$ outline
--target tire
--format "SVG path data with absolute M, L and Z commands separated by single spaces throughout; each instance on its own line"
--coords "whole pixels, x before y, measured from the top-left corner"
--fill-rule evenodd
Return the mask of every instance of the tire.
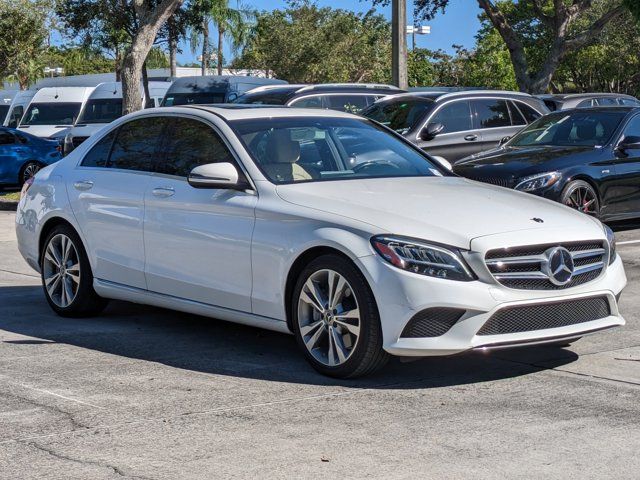
M 57 225 L 46 237 L 40 261 L 42 283 L 46 299 L 53 310 L 62 317 L 85 317 L 94 315 L 102 311 L 106 306 L 108 301 L 97 294 L 93 287 L 93 277 L 89 261 L 81 241 L 74 229 L 67 225 Z M 61 263 L 64 268 L 60 267 Z
M 19 176 L 19 185 L 22 186 L 28 179 L 33 177 L 39 170 L 43 168 L 42 164 L 36 161 L 29 161 L 23 165 L 20 171 Z
M 349 260 L 335 254 L 327 254 L 315 259 L 301 272 L 294 289 L 291 307 L 293 328 L 296 339 L 306 358 L 317 371 L 325 375 L 337 378 L 353 378 L 370 374 L 382 368 L 390 356 L 382 348 L 382 332 L 379 314 L 373 294 L 364 276 Z
M 581 212 L 598 218 L 600 214 L 600 210 L 599 197 L 595 189 L 587 182 L 580 180 L 576 180 L 568 183 L 563 190 L 561 198 L 561 203 Z

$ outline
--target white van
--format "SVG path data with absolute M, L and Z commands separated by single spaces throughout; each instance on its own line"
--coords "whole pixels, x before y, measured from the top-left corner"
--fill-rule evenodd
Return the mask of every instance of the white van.
M 73 125 L 78 117 L 82 108 L 95 87 L 45 87 L 36 92 L 19 124 L 18 129 L 26 131 L 31 134 L 40 137 L 48 138 Z
M 114 120 L 122 116 L 123 103 L 122 88 L 121 82 L 106 82 L 98 85 L 93 91 L 89 97 L 73 127 L 54 137 L 58 138 L 64 135 L 64 155 L 68 154 L 90 136 Z M 145 99 L 142 87 L 140 92 L 146 108 L 158 107 L 172 82 L 149 82 L 149 100 Z
M 7 117 L 10 110 L 11 104 L 14 98 L 18 92 L 18 90 L 0 90 L 0 123 L 3 124 Z
M 13 98 L 9 107 L 8 111 L 4 117 L 0 117 L 3 120 L 2 125 L 12 128 L 17 128 L 26 109 L 36 92 L 35 90 L 27 90 L 23 91 L 18 91 Z

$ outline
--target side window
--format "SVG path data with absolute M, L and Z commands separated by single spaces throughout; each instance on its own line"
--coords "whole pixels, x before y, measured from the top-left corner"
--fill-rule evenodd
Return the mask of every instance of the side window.
M 524 117 L 527 123 L 530 123 L 536 120 L 542 116 L 542 114 L 538 112 L 533 108 L 526 104 L 522 102 L 516 101 L 510 102 L 515 105 Z
M 155 163 L 155 154 L 157 146 L 160 142 L 162 130 L 166 122 L 164 118 L 156 117 L 150 117 L 133 120 L 124 124 L 119 128 L 116 138 L 114 142 L 107 166 L 111 168 L 123 169 L 141 171 L 153 171 Z
M 21 119 L 24 113 L 24 107 L 20 105 L 16 106 L 15 106 L 11 112 L 8 123 L 9 128 L 15 128 L 18 126 Z
M 352 113 L 358 113 L 368 106 L 367 96 L 363 95 L 329 95 L 325 97 L 328 104 L 328 108 L 335 110 Z
M 640 115 L 635 115 L 629 122 L 625 127 L 623 133 L 623 138 L 632 137 L 640 137 Z
M 212 127 L 200 121 L 184 118 L 174 118 L 169 120 L 167 139 L 165 149 L 166 155 L 163 161 L 158 163 L 157 172 L 166 174 L 187 177 L 191 170 L 197 166 L 211 163 L 226 162 L 236 163 L 226 146 Z
M 584 100 L 577 105 L 576 108 L 588 108 L 593 106 L 597 106 L 597 101 L 594 99 L 587 99 L 589 100 Z
M 429 121 L 429 123 L 441 123 L 444 127 L 442 133 L 449 133 L 470 130 L 472 129 L 472 119 L 469 101 L 457 101 L 444 105 Z
M 477 100 L 473 100 L 472 104 L 474 108 L 478 128 L 493 128 L 511 126 L 511 122 L 506 101 L 498 99 L 481 99 Z
M 525 125 L 528 123 L 514 102 L 508 100 L 508 106 L 511 118 L 512 125 L 516 126 L 517 125 Z
M 322 100 L 322 96 L 315 95 L 313 96 L 303 97 L 299 99 L 295 100 L 290 105 L 299 108 L 325 108 Z
M 106 168 L 108 159 L 114 139 L 116 135 L 117 129 L 110 132 L 93 146 L 85 156 L 80 165 L 87 167 L 93 167 Z
M 621 98 L 620 97 L 619 102 L 621 105 L 634 106 L 639 106 L 640 104 L 637 100 L 625 98 Z
M 14 144 L 16 143 L 15 138 L 15 136 L 11 133 L 7 131 L 4 131 L 0 130 L 0 145 L 9 145 Z
M 613 106 L 617 105 L 617 102 L 615 98 L 608 97 L 598 98 L 598 104 L 601 106 Z

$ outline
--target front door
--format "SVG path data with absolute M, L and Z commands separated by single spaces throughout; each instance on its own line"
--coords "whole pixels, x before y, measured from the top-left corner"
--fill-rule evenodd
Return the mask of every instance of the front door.
M 187 183 L 187 175 L 195 166 L 218 162 L 236 163 L 230 151 L 212 126 L 199 120 L 185 117 L 170 118 L 164 135 L 165 141 L 162 148 L 166 152 L 145 192 L 146 212 L 144 226 L 144 236 L 146 256 L 146 277 L 149 290 L 199 302 L 247 312 L 251 312 L 251 242 L 255 219 L 254 211 L 257 199 L 256 193 L 224 189 L 195 189 Z
M 630 149 L 623 152 L 617 151 L 613 151 L 614 161 L 615 176 L 610 186 L 608 196 L 612 206 L 610 213 L 618 218 L 635 217 L 640 216 L 640 150 L 634 149 Z M 624 128 L 623 132 L 619 139 L 618 144 L 628 137 L 640 137 L 640 115 L 635 115 Z

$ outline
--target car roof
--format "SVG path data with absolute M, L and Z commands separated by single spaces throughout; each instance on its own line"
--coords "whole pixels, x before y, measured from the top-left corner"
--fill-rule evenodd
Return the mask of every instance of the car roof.
M 552 114 L 563 114 L 576 112 L 577 113 L 589 112 L 596 113 L 600 113 L 608 111 L 612 111 L 616 112 L 619 111 L 627 113 L 634 111 L 640 111 L 640 106 L 613 105 L 614 106 L 610 106 L 588 107 L 574 108 L 552 112 Z
M 620 97 L 624 98 L 635 99 L 635 97 L 626 94 L 616 93 L 572 93 L 570 94 L 548 94 L 538 95 L 537 97 L 544 100 L 560 100 L 558 101 L 573 99 L 584 99 L 605 97 L 620 98 Z
M 497 96 L 497 97 L 529 99 L 534 98 L 530 95 L 522 92 L 495 90 L 463 90 L 459 91 L 446 92 L 430 91 L 412 91 L 404 93 L 394 94 L 396 95 L 391 94 L 380 101 L 395 99 L 422 98 L 438 102 L 454 98 L 473 98 L 491 96 Z
M 296 108 L 290 107 L 266 105 L 238 104 L 216 104 L 214 105 L 194 105 L 170 107 L 164 107 L 163 112 L 179 111 L 182 109 L 194 109 L 209 112 L 227 120 L 255 119 L 279 117 L 298 117 L 303 116 L 307 117 L 362 118 L 354 115 L 333 110 L 323 109 Z

